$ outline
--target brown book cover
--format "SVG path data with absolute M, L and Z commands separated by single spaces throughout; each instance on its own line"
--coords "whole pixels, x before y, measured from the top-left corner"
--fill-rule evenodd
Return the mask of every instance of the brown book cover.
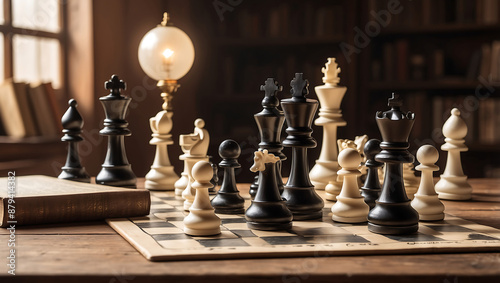
M 20 110 L 26 132 L 26 136 L 37 136 L 38 133 L 35 121 L 33 115 L 32 105 L 30 101 L 28 90 L 29 85 L 25 83 L 14 83 L 14 88 L 18 103 L 19 109 Z
M 6 79 L 0 86 L 0 111 L 3 122 L 7 135 L 14 137 L 25 137 L 29 135 L 26 129 L 23 118 L 15 88 L 12 79 Z
M 50 108 L 56 125 L 58 130 L 61 131 L 63 130 L 61 122 L 62 115 L 61 108 L 60 104 L 56 96 L 56 93 L 53 87 L 51 82 L 46 82 L 48 83 L 43 83 L 44 88 L 45 86 L 45 91 L 46 97 L 49 103 Z
M 29 92 L 29 96 L 33 104 L 34 112 L 34 116 L 39 130 L 42 136 L 49 137 L 53 137 L 61 135 L 59 129 L 58 131 L 58 126 L 54 118 L 54 115 L 50 105 L 50 102 L 47 97 L 46 91 L 46 87 L 41 83 L 32 83 Z
M 90 221 L 101 220 L 107 218 L 116 218 L 149 215 L 151 201 L 149 191 L 140 189 L 129 189 L 64 180 L 53 177 L 34 175 L 30 176 L 15 177 L 14 183 L 9 183 L 8 177 L 0 178 L 0 186 L 5 189 L 0 190 L 0 227 L 7 227 L 12 224 L 19 226 L 26 225 Z

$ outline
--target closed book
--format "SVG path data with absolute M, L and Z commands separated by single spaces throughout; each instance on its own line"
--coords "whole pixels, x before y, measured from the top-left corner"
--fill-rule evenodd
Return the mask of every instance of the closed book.
M 28 88 L 29 85 L 25 83 L 14 83 L 14 87 L 19 109 L 20 110 L 26 132 L 26 136 L 37 136 L 38 133 L 34 117 L 33 116 L 33 108 L 30 101 L 29 97 Z
M 53 87 L 51 82 L 46 82 L 48 83 L 43 83 L 45 90 L 46 97 L 49 103 L 50 109 L 56 125 L 56 126 L 59 132 L 63 130 L 61 122 L 60 122 L 62 117 L 61 106 L 59 101 L 56 96 L 56 92 Z
M 6 79 L 0 86 L 0 111 L 3 123 L 5 128 L 6 134 L 13 137 L 17 137 L 21 138 L 29 135 L 26 129 L 23 118 L 16 92 L 14 85 L 11 79 Z
M 40 132 L 42 136 L 48 137 L 52 137 L 59 136 L 60 132 L 57 125 L 54 116 L 52 108 L 51 110 L 50 102 L 46 93 L 46 87 L 41 83 L 32 84 L 29 90 L 29 96 L 33 104 L 33 108 L 35 116 L 36 123 Z
M 8 177 L 0 178 L 0 186 L 6 189 L 0 190 L 0 227 L 7 227 L 12 224 L 19 226 L 26 225 L 91 221 L 101 220 L 107 218 L 117 218 L 143 216 L 149 214 L 151 201 L 149 191 L 140 189 L 129 189 L 64 180 L 53 177 L 35 175 L 29 176 L 15 177 L 15 182 L 9 183 Z

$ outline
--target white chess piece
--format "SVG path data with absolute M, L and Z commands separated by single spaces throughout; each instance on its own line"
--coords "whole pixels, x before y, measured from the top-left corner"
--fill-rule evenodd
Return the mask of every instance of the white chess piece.
M 422 175 L 419 188 L 411 204 L 414 209 L 419 213 L 420 220 L 427 221 L 438 221 L 444 219 L 444 206 L 439 199 L 434 187 L 433 175 L 432 171 L 438 171 L 439 167 L 435 165 L 439 157 L 437 149 L 430 145 L 424 145 L 419 148 L 417 152 L 417 159 L 421 164 L 416 167 L 416 169 L 422 172 Z
M 416 177 L 413 170 L 412 170 L 414 166 L 413 163 L 404 163 L 403 166 L 403 177 L 405 190 L 408 197 L 411 201 L 413 199 L 415 194 L 417 191 L 419 186 L 420 180 L 417 176 Z
M 352 148 L 347 148 L 339 153 L 338 159 L 339 165 L 343 168 L 337 172 L 338 175 L 344 178 L 342 188 L 340 193 L 337 197 L 337 202 L 331 207 L 332 214 L 332 218 L 334 221 L 348 223 L 359 223 L 366 222 L 369 211 L 369 207 L 365 202 L 363 197 L 361 196 L 357 178 L 362 174 L 358 169 L 361 162 L 361 157 L 357 150 Z
M 338 74 L 342 71 L 338 68 L 334 58 L 328 58 L 328 61 L 322 71 L 324 73 L 323 82 L 326 84 L 314 87 L 322 108 L 319 109 L 319 118 L 315 120 L 315 125 L 323 126 L 323 134 L 322 145 L 320 155 L 314 166 L 309 173 L 311 181 L 315 188 L 323 191 L 331 180 L 336 180 L 337 176 L 338 166 L 337 158 L 338 152 L 335 143 L 337 136 L 337 127 L 346 125 L 346 121 L 342 117 L 342 113 L 340 105 L 347 89 L 345 86 L 336 86 L 340 81 Z
M 174 171 L 174 167 L 171 165 L 168 154 L 167 146 L 173 144 L 172 136 L 170 132 L 172 128 L 172 118 L 173 113 L 164 110 L 159 112 L 155 117 L 150 118 L 150 127 L 152 131 L 152 138 L 149 143 L 156 146 L 156 151 L 154 160 L 150 170 L 145 177 L 145 188 L 149 190 L 174 190 L 174 184 L 179 177 Z
M 180 146 L 184 154 L 180 155 L 179 159 L 184 161 L 184 168 L 180 178 L 174 183 L 175 189 L 175 195 L 181 195 L 188 185 L 189 181 L 188 172 L 189 170 L 188 165 L 188 161 L 186 161 L 187 156 L 196 157 L 206 156 L 207 158 L 202 160 L 208 160 L 207 152 L 210 140 L 208 132 L 205 128 L 204 130 L 205 123 L 203 119 L 199 118 L 195 120 L 194 125 L 195 127 L 192 136 L 198 135 L 200 139 L 196 144 L 184 144 Z
M 364 151 L 364 146 L 368 140 L 367 134 L 362 136 L 356 136 L 354 141 L 347 139 L 338 139 L 337 142 L 338 148 L 338 152 L 342 152 L 344 149 L 349 148 L 356 149 L 360 155 L 364 156 L 363 149 Z M 325 196 L 326 200 L 332 201 L 336 201 L 336 198 L 339 194 L 342 188 L 343 178 L 337 175 L 335 179 L 330 180 L 328 184 L 325 188 Z M 362 182 L 358 178 L 358 182 L 360 187 L 362 186 Z M 367 170 L 360 164 L 360 170 Z M 336 166 L 340 169 L 340 166 Z
M 213 170 L 210 163 L 206 161 L 199 161 L 193 166 L 191 174 L 195 181 L 191 186 L 196 190 L 195 199 L 189 210 L 190 212 L 184 219 L 184 232 L 189 235 L 198 236 L 207 236 L 220 234 L 221 232 L 220 228 L 221 222 L 220 218 L 216 215 L 210 201 L 208 189 L 213 185 L 209 182 L 213 176 Z
M 451 117 L 443 124 L 443 134 L 445 137 L 445 143 L 440 147 L 444 151 L 448 151 L 447 163 L 444 171 L 435 187 L 440 199 L 455 200 L 467 200 L 472 198 L 472 188 L 467 181 L 467 177 L 463 172 L 460 155 L 460 152 L 468 150 L 464 139 L 467 134 L 467 126 L 463 119 L 460 116 L 460 111 L 456 108 L 451 109 Z

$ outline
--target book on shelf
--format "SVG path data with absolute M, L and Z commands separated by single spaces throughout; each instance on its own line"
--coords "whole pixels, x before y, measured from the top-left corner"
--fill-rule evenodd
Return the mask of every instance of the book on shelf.
M 19 89 L 11 79 L 6 79 L 0 86 L 0 111 L 4 127 L 7 135 L 10 136 L 20 138 L 29 136 L 31 129 L 26 126 L 30 124 L 28 123 L 25 124 L 25 120 L 29 117 L 23 115 L 22 107 L 25 107 L 19 99 L 20 95 L 16 95 L 16 89 Z
M 39 135 L 38 131 L 33 114 L 33 110 L 34 106 L 30 101 L 29 94 L 29 85 L 25 83 L 19 82 L 21 83 L 14 83 L 14 87 L 19 109 L 20 109 L 26 131 L 26 136 L 35 136 Z
M 58 123 L 52 110 L 49 95 L 46 90 L 46 86 L 42 83 L 31 83 L 29 91 L 29 97 L 32 104 L 33 102 L 33 109 L 36 122 L 38 128 L 42 136 L 51 137 L 59 136 L 60 132 L 57 125 Z
M 467 135 L 465 139 L 467 143 L 482 144 L 494 144 L 500 142 L 500 99 L 492 97 L 477 101 L 474 97 L 476 95 L 472 94 L 468 96 L 437 96 L 432 99 L 433 123 L 433 129 L 437 128 L 441 129 L 444 123 L 450 116 L 450 112 L 452 108 L 459 108 L 461 115 L 467 125 L 468 131 Z
M 429 26 L 439 24 L 443 25 L 450 24 L 492 25 L 500 24 L 500 5 L 498 0 L 479 0 L 475 1 L 465 0 L 424 0 L 420 1 L 410 1 L 400 4 L 403 8 L 402 13 L 394 14 L 389 25 L 392 27 L 399 27 L 403 26 L 410 27 Z M 373 19 L 371 11 L 376 12 L 386 10 L 390 0 L 382 1 L 372 0 L 368 2 L 369 19 Z
M 135 217 L 149 214 L 151 201 L 149 191 L 141 189 L 129 189 L 64 180 L 52 177 L 37 175 L 16 177 L 14 183 L 9 183 L 8 177 L 0 178 L 0 183 L 4 189 L 0 191 L 0 227 L 7 227 L 13 223 L 17 226 L 41 224 L 61 223 L 102 220 L 106 218 Z M 9 192 L 12 192 L 12 198 L 10 198 Z M 10 191 L 6 188 L 14 188 Z
M 34 136 L 38 136 L 53 137 L 58 136 L 63 127 L 59 123 L 61 116 L 60 107 L 56 97 L 55 91 L 52 87 L 51 83 L 43 83 L 29 84 L 22 82 L 14 82 L 11 78 L 5 80 L 0 86 L 0 119 L 5 130 L 5 135 L 17 138 L 22 138 Z

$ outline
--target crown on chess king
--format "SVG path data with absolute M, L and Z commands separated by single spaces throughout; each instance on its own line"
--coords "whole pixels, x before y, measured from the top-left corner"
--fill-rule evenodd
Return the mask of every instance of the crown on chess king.
M 336 62 L 336 58 L 331 57 L 333 58 L 328 58 L 328 60 L 324 67 L 321 70 L 324 75 L 323 79 L 322 77 L 323 83 L 328 84 L 335 86 L 340 82 L 339 73 L 340 75 L 341 69 Z

